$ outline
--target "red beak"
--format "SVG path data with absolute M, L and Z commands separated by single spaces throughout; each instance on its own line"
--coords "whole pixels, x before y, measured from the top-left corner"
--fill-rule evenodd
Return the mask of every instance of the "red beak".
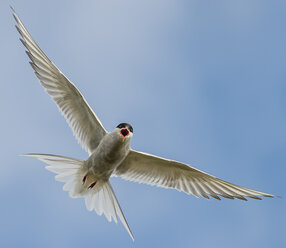
M 123 142 L 126 137 L 127 135 L 128 137 L 129 133 L 128 129 L 121 129 L 120 134 L 121 134 L 123 138 Z

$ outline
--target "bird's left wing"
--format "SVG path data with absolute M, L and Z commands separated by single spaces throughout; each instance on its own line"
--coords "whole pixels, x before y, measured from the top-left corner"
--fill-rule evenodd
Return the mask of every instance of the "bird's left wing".
M 100 121 L 89 106 L 84 98 L 72 82 L 53 64 L 36 43 L 23 24 L 13 9 L 12 9 L 14 17 L 17 23 L 16 28 L 22 37 L 21 41 L 28 51 L 26 52 L 31 60 L 30 64 L 34 70 L 36 75 L 47 92 L 55 102 L 71 128 L 75 137 L 84 149 L 90 153 L 95 149 L 106 132 Z
M 192 194 L 197 197 L 202 196 L 208 199 L 210 196 L 216 199 L 220 200 L 219 196 L 231 199 L 238 198 L 236 199 L 246 200 L 245 196 L 256 199 L 262 199 L 257 196 L 274 197 L 274 195 L 254 190 L 233 184 L 210 175 L 206 173 L 182 163 L 175 161 L 162 158 L 148 154 L 131 150 L 126 158 L 114 173 L 114 176 L 119 176 L 127 180 L 167 188 L 173 188 L 179 191 L 183 191 L 188 194 Z

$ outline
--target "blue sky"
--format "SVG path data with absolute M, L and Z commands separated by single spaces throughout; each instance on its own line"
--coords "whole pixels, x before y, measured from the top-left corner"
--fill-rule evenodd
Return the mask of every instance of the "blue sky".
M 286 1 L 181 1 L 175 0 L 105 1 L 9 1 L 3 0 L 0 5 L 1 47 L 1 96 L 0 101 L 1 123 L 0 210 L 0 247 L 206 247 L 285 247 L 286 211 L 286 183 L 285 179 L 286 145 L 286 80 L 285 71 L 286 49 Z M 200 199 L 172 190 L 163 189 L 127 182 L 117 178 L 111 181 L 135 237 L 134 244 L 121 224 L 109 223 L 106 219 L 86 210 L 83 199 L 71 199 L 62 189 L 62 184 L 54 180 L 54 175 L 44 169 L 44 164 L 39 161 L 17 155 L 29 152 L 50 153 L 86 159 L 87 155 L 76 142 L 64 119 L 38 82 L 29 65 L 9 8 L 10 3 L 15 8 L 24 23 L 40 46 L 50 58 L 77 86 L 101 120 L 106 129 L 110 131 L 121 122 L 130 122 L 134 129 L 132 148 L 185 162 L 227 181 L 285 197 L 260 201 L 250 200 L 246 202 L 225 199 L 221 201 Z

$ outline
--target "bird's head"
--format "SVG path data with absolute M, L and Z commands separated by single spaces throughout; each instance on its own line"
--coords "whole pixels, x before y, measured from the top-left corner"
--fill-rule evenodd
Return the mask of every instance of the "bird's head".
M 119 132 L 120 136 L 121 135 L 123 142 L 126 140 L 130 140 L 132 138 L 133 134 L 133 129 L 131 125 L 127 123 L 121 123 L 115 128 L 116 132 Z

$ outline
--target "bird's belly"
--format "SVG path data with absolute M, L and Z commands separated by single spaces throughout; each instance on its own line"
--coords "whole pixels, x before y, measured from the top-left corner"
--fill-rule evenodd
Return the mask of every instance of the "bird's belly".
M 94 175 L 96 178 L 101 179 L 108 180 L 112 173 L 120 164 L 124 159 L 126 156 L 126 154 L 121 152 L 116 152 L 112 153 L 94 153 L 87 161 L 88 172 Z

